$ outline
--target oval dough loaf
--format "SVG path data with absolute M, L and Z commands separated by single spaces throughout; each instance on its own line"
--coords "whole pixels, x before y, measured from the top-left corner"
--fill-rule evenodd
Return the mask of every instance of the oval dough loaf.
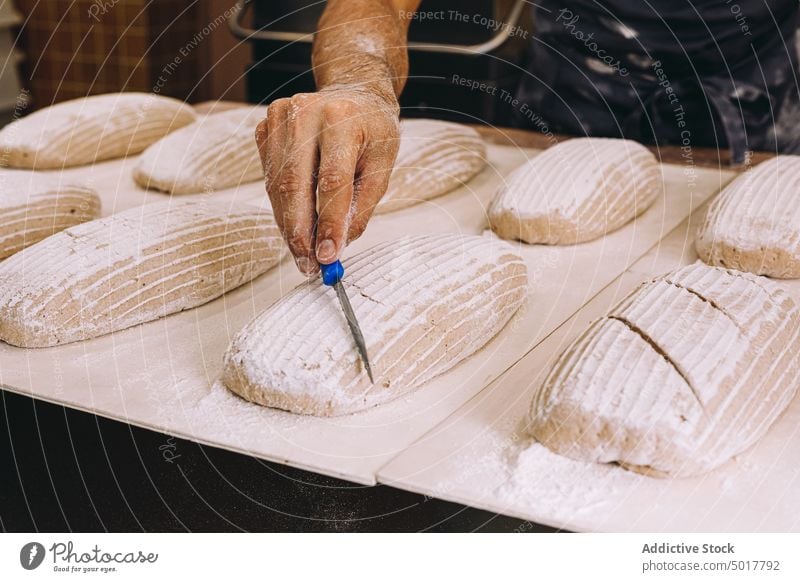
M 634 141 L 608 138 L 580 138 L 569 140 L 545 150 L 511 174 L 491 205 L 489 213 L 491 227 L 501 238 L 535 244 L 565 245 L 589 241 L 619 229 L 647 209 L 661 193 L 661 172 L 656 158 L 642 145 Z
M 46 347 L 96 337 L 201 305 L 251 280 L 278 263 L 283 253 L 282 239 L 271 215 L 254 207 L 230 211 L 227 206 L 195 201 L 165 201 L 133 209 L 68 229 L 22 251 L 0 264 L 0 340 L 22 347 Z
M 224 189 L 263 179 L 263 171 L 254 135 L 255 127 L 266 115 L 267 107 L 247 107 L 210 115 L 176 131 L 152 145 L 144 152 L 133 171 L 134 180 L 141 186 L 173 194 L 185 194 Z
M 800 278 L 800 197 L 798 193 L 800 186 L 800 156 L 782 155 L 760 164 L 735 180 L 716 198 L 710 207 L 696 241 L 697 253 L 705 263 L 782 279 Z
M 401 121 L 401 139 L 398 154 L 387 191 L 376 209 L 376 213 L 383 213 L 401 209 L 445 194 L 465 184 L 479 173 L 486 166 L 486 152 L 485 145 L 478 132 L 469 127 L 455 123 L 423 119 L 413 119 Z
M 696 263 L 642 285 L 589 329 L 562 354 L 532 402 L 531 430 L 534 437 L 553 451 L 578 460 L 617 464 L 653 476 L 693 476 L 716 468 L 760 439 L 795 395 L 800 379 L 800 313 L 789 296 L 768 281 L 746 274 Z
M 412 391 L 430 379 L 445 372 L 481 348 L 501 330 L 526 299 L 527 276 L 525 264 L 509 244 L 483 237 L 451 235 L 433 235 L 404 238 L 377 246 L 348 260 L 348 273 L 343 281 L 364 334 L 376 382 L 372 385 L 363 367 L 334 290 L 317 282 L 297 288 L 250 323 L 234 339 L 226 355 L 223 382 L 230 390 L 253 402 L 302 414 L 333 416 L 359 411 L 388 401 Z
M 42 170 L 76 166 L 137 154 L 168 133 L 194 121 L 195 115 L 191 107 L 175 99 L 144 93 L 121 93 L 90 96 L 53 105 L 13 122 L 0 130 L 0 148 L 4 153 L 1 164 L 12 167 Z
M 63 184 L 57 178 L 30 172 L 6 171 L 0 174 L 0 259 L 4 259 L 64 229 L 97 218 L 100 212 L 100 199 L 93 190 L 75 185 Z

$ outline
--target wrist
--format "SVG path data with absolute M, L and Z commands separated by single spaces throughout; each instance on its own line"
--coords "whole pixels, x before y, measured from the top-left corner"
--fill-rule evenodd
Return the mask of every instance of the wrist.
M 385 108 L 391 112 L 394 116 L 399 117 L 399 112 L 400 108 L 398 99 L 393 90 L 391 82 L 387 80 L 370 80 L 370 81 L 358 83 L 334 83 L 323 86 L 318 89 L 318 93 L 331 93 L 335 92 L 346 93 L 353 93 L 369 97 L 380 103 L 380 106 Z

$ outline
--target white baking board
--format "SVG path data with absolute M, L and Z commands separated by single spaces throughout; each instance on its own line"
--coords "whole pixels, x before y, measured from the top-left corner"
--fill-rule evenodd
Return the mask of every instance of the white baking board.
M 379 472 L 380 482 L 552 526 L 581 531 L 703 532 L 800 532 L 800 398 L 796 398 L 786 412 L 757 445 L 714 472 L 696 479 L 658 479 L 641 476 L 615 466 L 576 462 L 554 454 L 524 437 L 524 422 L 533 393 L 560 352 L 592 322 L 644 280 L 697 260 L 693 242 L 702 209 L 671 235 L 490 386 Z M 800 302 L 800 281 L 786 282 L 785 287 Z
M 250 320 L 302 280 L 289 260 L 258 280 L 200 308 L 94 340 L 53 348 L 30 351 L 0 344 L 0 383 L 10 390 L 208 444 L 367 484 L 375 483 L 377 470 L 468 401 L 646 252 L 731 177 L 728 172 L 701 171 L 697 185 L 692 188 L 682 167 L 664 166 L 665 194 L 643 216 L 619 231 L 597 242 L 565 248 L 522 247 L 533 280 L 528 305 L 494 341 L 466 362 L 413 394 L 371 411 L 335 419 L 303 417 L 247 403 L 216 385 L 224 352 L 231 338 Z M 400 212 L 375 217 L 366 233 L 347 253 L 407 234 L 435 232 L 482 233 L 485 223 L 485 207 L 503 177 L 535 152 L 500 146 L 488 146 L 490 167 L 464 188 L 430 202 Z M 164 198 L 162 194 L 142 191 L 129 178 L 134 159 L 63 172 L 66 177 L 87 181 L 100 191 L 106 214 Z M 261 183 L 210 195 L 233 204 L 264 203 Z

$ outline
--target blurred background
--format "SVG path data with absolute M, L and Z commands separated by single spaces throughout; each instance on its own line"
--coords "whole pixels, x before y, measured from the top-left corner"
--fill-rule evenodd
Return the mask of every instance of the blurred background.
M 194 103 L 223 100 L 268 103 L 274 99 L 315 88 L 310 68 L 311 34 L 324 8 L 325 1 L 291 0 L 0 0 L 0 57 L 3 63 L 0 123 L 53 103 L 91 94 L 125 91 L 153 91 Z M 411 75 L 402 103 L 406 114 L 503 124 L 509 112 L 498 106 L 498 98 L 452 83 L 453 74 L 513 89 L 521 73 L 516 66 L 523 58 L 530 27 L 529 3 L 522 0 L 427 0 L 422 7 L 430 17 L 417 19 L 411 26 Z M 458 103 L 458 112 L 452 111 L 452 103 Z

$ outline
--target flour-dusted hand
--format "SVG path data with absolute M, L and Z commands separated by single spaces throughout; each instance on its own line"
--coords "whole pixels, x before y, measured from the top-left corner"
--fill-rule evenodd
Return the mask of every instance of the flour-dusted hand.
M 287 99 L 276 100 L 269 107 L 267 118 L 257 126 L 256 137 L 265 172 L 267 189 L 278 225 L 301 271 L 307 274 L 315 272 L 320 262 L 327 264 L 336 260 L 346 244 L 362 235 L 376 205 L 386 191 L 399 145 L 398 105 L 394 94 L 382 95 L 373 90 L 346 86 L 327 88 L 317 93 L 299 94 Z
M 299 94 L 287 99 L 278 99 L 269 106 L 267 118 L 257 128 L 256 137 L 266 176 L 267 189 L 278 225 L 301 271 L 312 275 L 320 265 L 334 262 L 347 244 L 362 234 L 376 205 L 387 189 L 399 144 L 398 99 L 408 75 L 407 28 L 421 0 L 328 0 L 314 37 L 312 60 L 317 93 Z

